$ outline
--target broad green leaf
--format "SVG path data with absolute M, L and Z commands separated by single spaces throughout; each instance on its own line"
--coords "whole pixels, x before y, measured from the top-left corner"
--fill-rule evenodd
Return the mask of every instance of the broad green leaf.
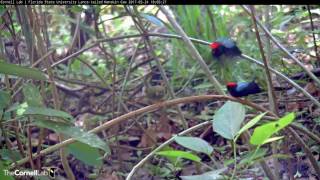
M 100 155 L 99 150 L 88 145 L 80 142 L 76 142 L 67 146 L 68 152 L 72 154 L 78 159 L 80 160 L 86 164 L 92 166 L 101 166 L 103 163 L 101 157 L 101 153 Z
M 0 73 L 10 75 L 16 76 L 28 79 L 41 80 L 46 80 L 46 78 L 45 74 L 41 71 L 35 68 L 31 68 L 17 65 L 4 62 L 5 61 L 0 61 Z
M 245 118 L 245 107 L 241 104 L 236 102 L 228 101 L 216 112 L 216 113 L 213 118 L 213 122 L 212 125 L 215 132 L 227 139 L 232 140 L 237 134 L 240 128 L 241 124 Z
M 17 115 L 21 116 L 28 115 L 42 115 L 52 117 L 58 117 L 67 120 L 74 121 L 74 118 L 69 114 L 63 111 L 53 109 L 49 108 L 38 107 L 26 106 L 21 106 L 21 108 L 17 110 Z
M 210 171 L 200 175 L 186 176 L 181 176 L 179 177 L 183 180 L 219 180 L 224 178 L 220 175 L 224 170 L 225 172 L 226 168 L 221 168 L 223 169 L 213 170 L 215 171 Z
M 264 112 L 266 113 L 263 113 L 257 116 L 244 125 L 238 132 L 235 138 L 235 142 L 239 136 L 245 131 L 252 127 L 258 122 L 260 121 L 260 119 L 268 112 Z
M 158 26 L 164 26 L 164 23 L 157 17 L 152 14 L 142 13 L 140 13 L 141 16 L 149 21 L 154 24 Z
M 34 84 L 30 83 L 26 84 L 25 84 L 23 88 L 24 99 L 30 107 L 31 106 L 36 107 L 43 106 L 43 102 L 42 97 L 38 89 Z
M 267 139 L 268 139 L 273 135 L 288 125 L 295 119 L 295 114 L 293 113 L 291 113 L 287 115 L 278 120 L 278 121 L 267 123 L 258 127 L 256 127 L 250 139 L 250 143 L 254 145 L 261 145 L 265 143 Z
M 81 129 L 77 127 L 71 126 L 66 125 L 65 123 L 49 121 L 44 121 L 38 120 L 40 121 L 34 121 L 33 123 L 38 126 L 41 127 L 50 129 L 59 133 L 61 133 L 69 136 L 83 143 L 87 144 L 92 147 L 99 148 L 103 150 L 108 153 L 110 153 L 110 150 L 106 142 L 102 140 L 95 134 L 84 131 Z
M 213 147 L 208 143 L 202 139 L 201 138 L 193 137 L 189 137 L 177 136 L 176 138 L 175 136 L 175 141 L 179 144 L 187 148 L 197 152 L 201 152 L 206 154 L 209 155 L 213 152 Z
M 159 151 L 161 152 L 157 152 L 156 154 L 169 157 L 174 157 L 178 158 L 180 157 L 182 158 L 191 160 L 196 162 L 200 162 L 201 158 L 196 155 L 193 154 L 189 152 L 181 151 Z
M 1 111 L 9 105 L 10 101 L 10 93 L 6 91 L 2 90 L 0 90 L 0 111 Z

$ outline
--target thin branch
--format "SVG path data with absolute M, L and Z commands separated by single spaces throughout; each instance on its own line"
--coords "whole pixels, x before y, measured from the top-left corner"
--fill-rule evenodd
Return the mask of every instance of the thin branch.
M 275 114 L 279 115 L 277 103 L 276 96 L 272 82 L 272 79 L 271 74 L 269 68 L 269 62 L 268 62 L 264 53 L 264 51 L 259 31 L 255 17 L 255 9 L 253 5 L 250 6 L 251 11 L 251 15 L 258 43 L 260 51 L 261 56 L 264 63 L 265 72 L 267 76 L 268 93 L 270 104 L 271 109 Z M 279 167 L 280 167 L 278 162 L 277 159 L 273 159 L 273 165 L 276 167 L 274 172 L 276 173 L 274 174 L 270 171 L 272 170 L 265 170 L 267 169 L 264 163 L 262 166 L 264 169 L 267 175 L 270 179 L 279 179 L 279 173 L 278 171 Z M 276 147 L 274 141 L 271 146 L 272 146 L 272 152 L 275 153 L 276 153 Z
M 313 37 L 314 48 L 316 56 L 318 66 L 319 64 L 320 66 L 320 57 L 318 53 L 318 49 L 317 51 L 318 47 L 316 41 L 315 33 L 314 30 L 315 32 L 314 25 L 312 15 L 310 8 L 310 5 L 307 5 L 307 7 L 309 15 L 311 28 Z
M 155 155 L 156 151 L 157 152 L 166 146 L 172 143 L 177 136 L 181 136 L 189 133 L 203 127 L 211 124 L 212 122 L 210 121 L 206 121 L 208 122 L 204 122 L 189 128 L 179 133 L 179 134 L 172 137 L 168 140 L 163 143 L 151 152 L 141 160 L 132 168 L 130 172 L 126 178 L 126 180 L 130 180 L 136 171 L 146 163 L 151 157 Z
M 129 65 L 125 74 L 125 76 L 123 82 L 121 86 L 121 90 L 120 90 L 118 106 L 118 111 L 120 111 L 120 103 L 122 99 L 123 94 L 128 80 L 132 69 L 131 70 L 132 66 L 132 65 L 135 59 L 140 45 L 142 40 L 142 39 L 141 37 L 137 43 L 137 45 L 133 52 L 133 53 L 130 59 Z
M 267 29 L 255 16 L 254 18 L 256 19 L 257 23 L 265 33 L 275 44 L 276 45 L 285 53 L 301 67 L 314 81 L 320 88 L 320 79 L 317 78 L 310 70 L 306 68 L 304 64 L 302 63 L 295 57 L 282 45 L 280 43 Z M 246 6 L 242 5 L 242 8 L 250 15 L 251 13 L 249 9 Z
M 272 79 L 270 71 L 269 63 L 266 58 L 263 47 L 261 39 L 257 25 L 256 19 L 254 18 L 255 16 L 255 11 L 254 6 L 251 5 L 250 7 L 251 11 L 251 15 L 252 19 L 256 34 L 256 36 L 258 43 L 260 51 L 261 56 L 264 63 L 265 72 L 267 76 L 268 88 L 268 92 L 270 103 L 271 108 L 273 112 L 278 115 L 278 109 L 276 97 L 273 85 L 272 83 Z
M 168 90 L 168 92 L 172 99 L 176 99 L 176 96 L 172 87 L 170 84 L 169 80 L 163 67 L 161 64 L 161 63 L 155 52 L 155 50 L 149 38 L 149 36 L 145 36 L 145 41 L 150 50 L 150 51 L 152 55 L 155 60 L 157 67 L 159 70 L 162 78 Z M 133 15 L 129 9 L 127 9 L 127 11 L 131 16 L 131 17 L 133 20 L 138 26 L 142 32 L 142 34 L 147 34 L 147 30 L 146 29 L 142 24 L 140 18 L 139 20 L 139 16 L 135 16 L 137 17 L 137 20 L 135 19 Z M 181 121 L 181 123 L 184 129 L 186 129 L 188 128 L 188 124 L 186 120 L 185 119 L 180 106 L 178 105 L 176 108 Z
M 160 9 L 165 15 L 170 22 L 171 24 L 177 32 L 177 33 L 181 35 L 182 39 L 185 43 L 189 50 L 191 54 L 198 62 L 201 66 L 203 70 L 208 77 L 211 82 L 219 93 L 220 94 L 225 95 L 225 93 L 223 90 L 221 85 L 217 79 L 213 76 L 211 74 L 210 70 L 201 56 L 195 47 L 190 40 L 187 35 L 176 21 L 171 15 L 172 14 L 170 8 L 168 7 L 162 6 L 158 6 Z
M 285 80 L 290 84 L 293 86 L 307 97 L 315 104 L 319 107 L 320 107 L 320 104 L 318 100 L 316 99 L 303 88 L 296 83 L 294 81 L 287 77 L 283 74 L 272 68 L 270 68 L 270 71 L 274 73 L 279 76 Z M 264 64 L 244 54 L 242 54 L 241 57 L 255 63 L 256 64 L 262 67 L 264 67 Z
M 311 150 L 305 142 L 306 141 L 302 140 L 295 130 L 294 130 L 290 127 L 289 126 L 288 130 L 294 137 L 295 141 L 301 146 L 309 159 L 312 166 L 316 172 L 316 174 L 320 175 L 320 167 Z

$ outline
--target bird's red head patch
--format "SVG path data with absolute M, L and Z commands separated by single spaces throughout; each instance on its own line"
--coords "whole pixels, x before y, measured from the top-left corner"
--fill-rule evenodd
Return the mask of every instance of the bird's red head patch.
M 214 42 L 210 44 L 211 49 L 215 49 L 219 48 L 222 44 L 218 42 Z
M 227 82 L 227 87 L 232 88 L 237 86 L 237 83 L 233 82 L 229 82 L 228 84 Z

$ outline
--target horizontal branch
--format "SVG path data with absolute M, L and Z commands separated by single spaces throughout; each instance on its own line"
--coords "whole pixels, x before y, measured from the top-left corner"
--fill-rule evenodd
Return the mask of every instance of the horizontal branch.
M 119 124 L 127 120 L 127 119 L 135 117 L 144 113 L 155 111 L 159 109 L 180 104 L 186 103 L 217 100 L 224 101 L 228 100 L 240 103 L 251 107 L 257 110 L 264 112 L 268 112 L 269 115 L 276 117 L 275 114 L 260 106 L 256 104 L 246 100 L 229 96 L 217 95 L 201 95 L 199 96 L 193 96 L 181 98 L 165 101 L 147 106 L 137 110 L 128 113 L 111 120 L 110 120 L 103 124 L 89 131 L 91 133 L 97 133 L 102 131 L 108 129 L 114 125 Z M 48 154 L 77 141 L 73 137 L 60 143 L 43 150 L 38 154 L 36 153 L 32 155 L 33 160 L 34 159 L 44 155 Z M 26 157 L 10 165 L 8 169 L 12 169 L 25 163 L 30 159 L 30 157 Z

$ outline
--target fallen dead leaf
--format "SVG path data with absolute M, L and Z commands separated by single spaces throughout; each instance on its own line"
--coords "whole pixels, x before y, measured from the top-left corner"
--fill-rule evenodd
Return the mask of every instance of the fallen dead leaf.
M 143 147 L 141 148 L 147 147 L 154 146 L 156 141 L 156 136 L 157 138 L 155 130 L 156 129 L 155 127 L 151 125 L 143 134 L 141 138 L 141 140 L 137 147 Z

